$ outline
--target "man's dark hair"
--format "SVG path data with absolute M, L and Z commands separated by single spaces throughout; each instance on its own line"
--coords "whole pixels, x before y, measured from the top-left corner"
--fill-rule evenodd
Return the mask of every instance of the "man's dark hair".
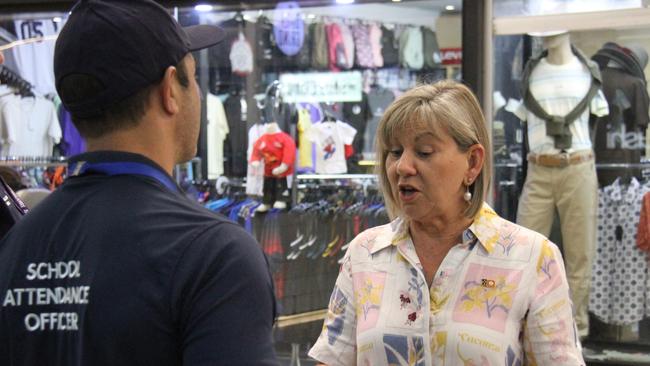
M 144 115 L 148 106 L 148 99 L 152 90 L 157 83 L 153 83 L 107 109 L 100 116 L 89 118 L 80 118 L 71 113 L 71 117 L 74 124 L 84 138 L 97 138 L 109 133 L 125 128 L 136 126 Z M 70 102 L 91 98 L 103 91 L 104 87 L 100 81 L 92 75 L 84 74 L 73 74 L 66 76 L 61 82 L 60 89 L 61 99 Z M 184 61 L 182 59 L 176 66 L 176 78 L 185 89 L 189 86 L 189 78 Z

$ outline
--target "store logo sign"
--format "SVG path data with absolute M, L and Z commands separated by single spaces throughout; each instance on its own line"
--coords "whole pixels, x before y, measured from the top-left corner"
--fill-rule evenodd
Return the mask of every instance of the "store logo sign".
M 442 56 L 442 65 L 460 65 L 462 62 L 462 48 L 442 48 L 440 49 Z
M 358 71 L 351 71 L 349 72 L 340 72 L 332 73 L 328 72 L 318 73 L 289 73 L 280 75 L 280 79 L 283 101 L 287 103 L 310 102 L 359 102 L 362 98 L 362 74 Z
M 286 55 L 291 56 L 296 55 L 302 47 L 304 42 L 304 22 L 301 15 L 300 8 L 297 2 L 292 1 L 281 2 L 276 6 L 274 16 L 274 24 L 273 31 L 276 43 L 279 49 Z
M 615 132 L 607 131 L 606 146 L 607 149 L 645 150 L 645 138 L 642 133 L 637 131 L 633 132 L 626 132 L 624 124 L 622 130 L 623 131 Z

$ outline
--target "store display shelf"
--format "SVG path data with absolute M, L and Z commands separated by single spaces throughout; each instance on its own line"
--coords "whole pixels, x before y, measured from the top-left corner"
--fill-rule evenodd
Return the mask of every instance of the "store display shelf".
M 525 34 L 531 32 L 538 32 L 562 30 L 573 31 L 582 31 L 600 29 L 616 29 L 646 27 L 650 25 L 650 8 L 635 8 L 631 9 L 592 12 L 560 14 L 548 15 L 526 16 L 500 17 L 494 19 L 493 24 L 494 35 L 508 35 Z

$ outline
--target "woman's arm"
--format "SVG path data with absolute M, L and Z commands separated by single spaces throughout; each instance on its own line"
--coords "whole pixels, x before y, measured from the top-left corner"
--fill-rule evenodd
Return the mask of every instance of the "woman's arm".
M 350 250 L 354 247 L 351 244 L 346 254 L 335 286 L 331 295 L 326 316 L 324 323 L 323 329 L 317 341 L 309 352 L 309 356 L 324 364 L 332 366 L 339 365 L 349 365 L 356 364 L 356 315 L 354 294 L 351 275 L 352 271 L 350 259 Z
M 524 330 L 524 346 L 526 358 L 529 364 L 561 366 L 568 365 L 585 365 L 582 355 L 581 349 L 572 312 L 572 305 L 569 295 L 569 289 L 562 258 L 557 246 L 544 238 L 536 265 L 536 287 L 525 319 Z

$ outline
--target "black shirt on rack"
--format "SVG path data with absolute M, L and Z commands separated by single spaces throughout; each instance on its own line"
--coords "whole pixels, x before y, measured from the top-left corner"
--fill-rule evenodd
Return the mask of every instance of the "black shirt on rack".
M 343 102 L 343 120 L 356 129 L 357 133 L 354 139 L 353 146 L 356 152 L 362 152 L 364 147 L 363 142 L 363 137 L 365 133 L 366 125 L 368 120 L 371 116 L 368 104 L 368 97 L 366 93 L 362 93 L 362 99 L 357 102 Z
M 247 161 L 248 157 L 246 155 L 248 143 L 248 132 L 247 123 L 250 110 L 256 107 L 250 103 L 241 101 L 246 99 L 244 95 L 236 94 L 230 94 L 223 103 L 228 122 L 229 132 L 224 143 L 224 172 L 226 176 L 239 177 L 245 177 L 247 173 Z M 243 103 L 246 107 L 246 111 L 243 110 Z

